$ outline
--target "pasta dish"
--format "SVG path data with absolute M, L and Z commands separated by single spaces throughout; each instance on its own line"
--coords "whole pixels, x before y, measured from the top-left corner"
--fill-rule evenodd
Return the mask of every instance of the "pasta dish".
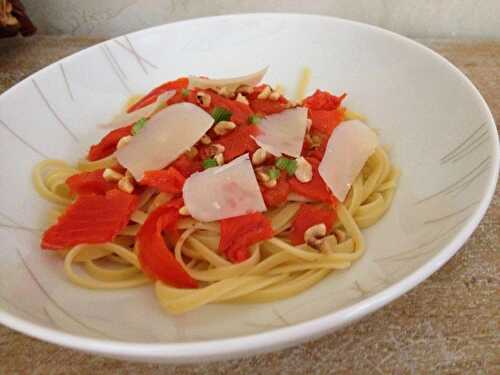
M 41 196 L 55 204 L 49 216 L 50 225 L 41 238 L 41 247 L 64 257 L 64 271 L 71 282 L 89 289 L 111 289 L 130 288 L 153 283 L 160 305 L 170 313 L 181 314 L 211 303 L 264 303 L 293 296 L 310 288 L 335 270 L 349 268 L 365 251 L 362 229 L 375 224 L 389 208 L 397 185 L 398 171 L 390 162 L 387 150 L 380 145 L 376 132 L 366 125 L 364 117 L 349 110 L 342 104 L 347 94 L 339 96 L 319 90 L 304 98 L 287 99 L 280 88 L 261 83 L 266 69 L 246 76 L 222 79 L 189 76 L 170 81 L 131 101 L 123 112 L 99 127 L 108 132 L 75 167 L 61 160 L 43 160 L 33 170 L 34 185 Z

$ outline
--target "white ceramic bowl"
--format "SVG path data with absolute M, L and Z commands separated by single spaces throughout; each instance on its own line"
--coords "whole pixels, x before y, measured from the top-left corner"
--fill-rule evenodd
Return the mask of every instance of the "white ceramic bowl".
M 484 100 L 468 79 L 447 61 L 430 50 L 404 37 L 367 25 L 328 17 L 282 14 L 252 14 L 199 19 L 156 27 L 105 42 L 57 62 L 23 81 L 0 96 L 0 238 L 1 246 L 0 279 L 0 323 L 26 334 L 68 347 L 114 357 L 157 362 L 183 362 L 229 358 L 278 349 L 318 337 L 348 324 L 379 308 L 411 289 L 441 267 L 464 243 L 479 223 L 493 195 L 498 176 L 499 158 L 498 136 L 492 116 Z M 395 200 L 388 214 L 376 225 L 364 231 L 367 238 L 367 252 L 351 269 L 335 273 L 303 294 L 283 301 L 257 305 L 212 305 L 179 317 L 166 316 L 155 300 L 152 287 L 110 292 L 79 289 L 65 279 L 60 259 L 40 251 L 38 229 L 49 205 L 37 197 L 30 184 L 31 167 L 44 156 L 75 160 L 103 134 L 95 128 L 97 123 L 117 112 L 130 94 L 143 92 L 161 82 L 188 74 L 231 76 L 254 71 L 265 65 L 271 65 L 266 81 L 283 84 L 291 95 L 302 67 L 312 68 L 311 90 L 318 87 L 338 93 L 348 92 L 347 106 L 368 116 L 370 125 L 380 130 L 381 140 L 392 148 L 392 159 L 403 171 Z

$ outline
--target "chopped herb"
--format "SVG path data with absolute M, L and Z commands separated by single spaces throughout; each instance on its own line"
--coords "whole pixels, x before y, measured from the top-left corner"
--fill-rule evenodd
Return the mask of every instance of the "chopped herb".
M 252 115 L 248 117 L 248 122 L 251 124 L 256 124 L 261 123 L 259 122 L 263 119 L 259 116 L 255 115 Z
M 271 180 L 276 180 L 278 179 L 280 175 L 280 171 L 276 168 L 275 167 L 271 167 L 267 172 L 267 173 Z
M 181 92 L 183 97 L 187 97 L 189 95 L 190 91 L 190 90 L 185 88 L 181 90 L 183 91 Z
M 288 159 L 284 157 L 280 157 L 276 160 L 275 164 L 278 169 L 286 171 L 289 175 L 293 175 L 295 172 L 297 168 L 297 164 L 296 160 L 290 159 Z
M 286 168 L 288 164 L 289 159 L 288 159 L 284 157 L 280 157 L 276 160 L 275 164 L 278 169 L 282 170 L 286 170 Z
M 286 168 L 287 173 L 291 176 L 294 175 L 295 171 L 296 171 L 298 166 L 297 165 L 297 161 L 295 160 L 289 160 L 289 162 Z
M 212 110 L 212 114 L 211 114 L 215 121 L 213 122 L 217 123 L 221 121 L 229 121 L 232 115 L 232 112 L 222 107 L 216 107 Z
M 213 167 L 217 167 L 218 165 L 217 161 L 214 159 L 205 159 L 204 161 L 203 159 L 202 165 L 205 170 Z
M 134 123 L 132 127 L 131 132 L 132 135 L 136 135 L 145 125 L 147 121 L 147 119 L 143 117 Z

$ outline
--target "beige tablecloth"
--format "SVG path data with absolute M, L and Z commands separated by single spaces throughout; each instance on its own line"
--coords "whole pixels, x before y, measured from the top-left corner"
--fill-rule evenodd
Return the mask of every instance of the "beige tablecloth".
M 412 291 L 374 314 L 349 327 L 318 340 L 291 349 L 241 360 L 182 366 L 136 364 L 102 358 L 62 348 L 33 339 L 0 326 L 0 374 L 37 372 L 43 374 L 121 373 L 202 374 L 293 374 L 361 373 L 366 374 L 389 373 L 441 373 L 458 374 L 471 373 L 500 374 L 500 189 L 497 189 L 493 203 L 479 227 L 460 251 L 439 271 Z M 37 70 L 63 57 L 100 41 L 96 39 L 39 36 L 32 39 L 0 41 L 0 93 Z M 500 42 L 425 40 L 423 42 L 449 59 L 471 78 L 490 105 L 497 123 L 500 123 Z

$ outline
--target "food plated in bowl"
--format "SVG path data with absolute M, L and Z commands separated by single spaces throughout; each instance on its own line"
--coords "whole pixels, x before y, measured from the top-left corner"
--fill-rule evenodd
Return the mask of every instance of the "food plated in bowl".
M 246 41 L 245 50 L 230 37 L 219 38 L 217 46 L 186 35 L 196 35 L 204 27 L 217 31 L 217 19 L 180 23 L 118 39 L 121 44 L 130 42 L 137 56 L 114 41 L 83 52 L 41 72 L 7 92 L 1 99 L 2 140 L 7 155 L 17 155 L 15 171 L 10 163 L 2 164 L 2 173 L 9 182 L 10 196 L 20 198 L 2 200 L 2 213 L 17 223 L 1 232 L 7 248 L 12 249 L 3 267 L 7 287 L 2 288 L 3 304 L 2 322 L 39 337 L 78 348 L 112 355 L 150 360 L 178 361 L 220 358 L 290 345 L 339 327 L 381 306 L 418 283 L 446 261 L 470 233 L 484 211 L 493 190 L 497 163 L 497 140 L 489 111 L 471 84 L 446 62 L 422 47 L 390 33 L 348 22 L 317 17 L 259 15 L 224 18 L 225 28 L 240 29 L 247 21 L 257 26 L 239 37 Z M 73 164 L 111 129 L 96 129 L 96 124 L 111 120 L 131 94 L 144 93 L 163 82 L 189 73 L 214 77 L 239 76 L 267 65 L 271 66 L 264 81 L 275 88 L 281 83 L 286 98 L 293 98 L 298 74 L 304 65 L 312 70 L 308 96 L 317 88 L 335 93 L 348 93 L 341 106 L 367 115 L 366 124 L 377 132 L 380 144 L 389 146 L 391 162 L 403 171 L 392 206 L 377 224 L 363 231 L 367 250 L 348 270 L 337 270 L 317 284 L 293 297 L 272 302 L 247 304 L 212 303 L 180 315 L 166 314 L 156 302 L 151 286 L 115 291 L 97 291 L 73 286 L 62 271 L 63 260 L 39 250 L 40 233 L 31 230 L 46 229 L 49 206 L 41 202 L 29 185 L 30 171 L 43 155 Z M 155 40 L 169 43 L 176 58 L 155 49 Z M 249 52 L 252 57 L 237 64 L 229 64 L 229 57 Z M 211 60 L 210 54 L 223 47 L 226 52 Z M 32 114 L 17 110 L 21 105 L 29 104 Z M 278 21 L 283 34 L 268 29 Z M 307 40 L 299 32 L 305 25 L 310 32 Z M 27 293 L 31 297 L 21 301 L 12 297 Z M 291 46 L 283 41 L 293 36 L 297 43 Z M 297 64 L 280 64 L 284 56 Z M 319 47 L 335 44 L 335 51 Z M 137 135 L 149 129 L 147 121 Z
M 209 303 L 267 303 L 293 296 L 311 287 L 336 269 L 346 269 L 364 253 L 365 247 L 360 228 L 370 226 L 379 220 L 390 206 L 397 185 L 398 171 L 392 166 L 375 133 L 356 117 L 361 117 L 341 106 L 345 97 L 318 90 L 308 97 L 290 101 L 278 91 L 261 82 L 265 70 L 242 77 L 219 79 L 183 77 L 162 84 L 130 104 L 124 112 L 102 127 L 116 127 L 90 148 L 86 158 L 75 167 L 59 160 L 44 160 L 36 165 L 33 172 L 35 186 L 40 195 L 58 205 L 54 217 L 56 222 L 42 235 L 41 247 L 64 255 L 64 269 L 71 282 L 92 289 L 118 289 L 135 287 L 155 281 L 156 297 L 168 312 L 181 314 Z M 87 276 L 81 276 L 74 268 L 75 263 L 82 264 Z

